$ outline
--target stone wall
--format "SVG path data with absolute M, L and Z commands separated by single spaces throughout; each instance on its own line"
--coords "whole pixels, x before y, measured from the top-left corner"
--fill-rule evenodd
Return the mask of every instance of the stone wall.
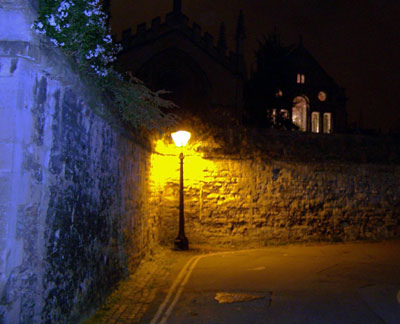
M 148 145 L 119 126 L 96 99 L 96 92 L 83 83 L 62 55 L 39 41 L 29 28 L 36 15 L 29 1 L 16 1 L 0 0 L 0 154 L 0 323 L 77 323 L 103 300 L 112 287 L 158 242 L 157 225 L 147 214 L 149 192 L 148 181 L 150 150 Z
M 96 99 L 96 91 L 83 83 L 60 53 L 41 43 L 29 29 L 36 13 L 28 0 L 0 0 L 0 165 L 0 323 L 77 323 L 102 301 L 114 284 L 138 263 L 142 257 L 160 242 L 170 246 L 177 233 L 179 153 L 168 136 L 151 145 L 120 126 Z M 329 241 L 399 237 L 400 148 L 398 139 L 383 140 L 360 137 L 319 135 L 295 133 L 240 133 L 238 129 L 225 130 L 210 137 L 196 122 L 192 128 L 193 137 L 185 153 L 185 209 L 187 235 L 191 243 L 205 243 L 215 245 L 258 246 L 268 244 L 324 240 Z
M 264 138 L 259 138 L 252 143 L 248 140 L 246 145 L 241 145 L 239 152 L 232 154 L 233 148 L 217 144 L 210 138 L 195 137 L 185 152 L 184 168 L 186 233 L 190 242 L 215 245 L 251 246 L 316 241 L 327 241 L 376 240 L 400 237 L 400 151 L 395 139 L 339 135 L 319 135 L 288 132 L 271 132 Z M 164 178 L 157 170 L 152 170 L 153 192 L 159 192 L 157 214 L 164 230 L 161 235 L 162 243 L 171 244 L 176 236 L 178 228 L 179 164 L 178 153 L 170 141 L 160 141 L 156 147 L 157 154 L 153 157 L 153 169 L 158 165 L 164 165 Z M 344 152 L 347 146 L 351 147 L 350 152 Z

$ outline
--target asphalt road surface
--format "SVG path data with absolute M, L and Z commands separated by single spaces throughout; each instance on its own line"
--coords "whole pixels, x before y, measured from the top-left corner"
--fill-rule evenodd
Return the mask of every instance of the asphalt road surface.
M 394 242 L 274 247 L 255 250 L 229 252 L 197 256 L 191 258 L 183 268 L 165 298 L 159 302 L 158 308 L 147 323 L 156 324 L 247 324 L 299 323 L 310 324 L 315 323 L 366 324 L 375 323 L 400 324 L 400 240 Z

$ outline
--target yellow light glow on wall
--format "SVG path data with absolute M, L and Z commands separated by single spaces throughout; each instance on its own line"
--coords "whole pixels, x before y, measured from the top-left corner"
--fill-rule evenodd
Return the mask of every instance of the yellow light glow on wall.
M 201 154 L 195 151 L 194 148 L 207 143 L 196 142 L 184 148 L 175 145 L 164 140 L 158 140 L 155 145 L 154 153 L 152 154 L 151 163 L 150 178 L 153 184 L 160 187 L 164 187 L 168 183 L 179 183 L 179 170 L 180 166 L 179 155 L 184 149 L 184 166 L 185 164 L 184 175 L 185 187 L 197 186 L 199 182 L 207 182 L 206 176 L 213 172 L 216 168 L 215 163 L 210 160 L 204 159 Z

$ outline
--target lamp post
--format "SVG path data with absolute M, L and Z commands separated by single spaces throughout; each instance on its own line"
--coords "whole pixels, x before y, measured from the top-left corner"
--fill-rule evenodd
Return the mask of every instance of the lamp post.
M 182 151 L 179 156 L 180 160 L 180 188 L 179 211 L 179 232 L 177 237 L 174 242 L 174 250 L 188 250 L 188 240 L 185 235 L 184 228 L 184 207 L 183 184 L 183 162 L 184 156 Z M 179 132 L 172 133 L 171 136 L 177 147 L 184 147 L 187 143 L 190 138 L 191 134 L 185 131 L 177 131 Z

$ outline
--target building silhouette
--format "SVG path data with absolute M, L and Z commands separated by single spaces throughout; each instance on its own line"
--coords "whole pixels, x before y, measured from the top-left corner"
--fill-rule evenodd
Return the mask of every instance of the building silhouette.
M 280 38 L 275 28 L 274 33 L 265 38 L 256 52 L 257 66 L 246 85 L 246 120 L 251 124 L 259 126 L 290 128 L 290 124 L 301 131 L 321 133 L 343 132 L 346 128 L 346 100 L 345 90 L 339 86 L 334 81 L 307 50 L 304 46 L 301 37 L 298 44 L 286 47 L 281 45 Z
M 207 32 L 203 33 L 200 26 L 194 22 L 190 27 L 187 16 L 183 14 L 181 0 L 173 0 L 173 11 L 167 13 L 164 21 L 159 17 L 154 18 L 149 26 L 144 23 L 139 24 L 135 34 L 130 28 L 123 32 L 121 42 L 124 49 L 119 56 L 118 64 L 121 71 L 130 71 L 154 90 L 164 89 L 170 91 L 167 98 L 175 102 L 179 107 L 178 114 L 182 116 L 192 114 L 202 117 L 212 123 L 223 124 L 228 120 L 244 121 L 258 127 L 275 127 L 282 121 L 288 125 L 294 124 L 302 131 L 321 133 L 342 132 L 346 127 L 346 98 L 344 89 L 339 87 L 307 50 L 301 41 L 296 46 L 282 47 L 276 31 L 265 40 L 257 51 L 257 67 L 248 81 L 244 54 L 245 38 L 246 40 L 243 11 L 238 16 L 235 38 L 235 50 L 227 51 L 225 25 L 222 21 L 217 41 Z
M 227 118 L 240 120 L 243 112 L 243 91 L 246 78 L 246 69 L 243 55 L 245 35 L 244 37 L 243 12 L 239 14 L 236 36 L 236 50 L 228 52 L 226 44 L 225 26 L 222 21 L 218 41 L 214 42 L 213 36 L 206 32 L 202 33 L 200 25 L 194 23 L 189 27 L 188 17 L 183 14 L 181 8 L 181 0 L 173 0 L 173 10 L 167 14 L 163 23 L 160 17 L 155 17 L 149 27 L 144 23 L 138 25 L 136 33 L 132 33 L 130 29 L 124 31 L 121 42 L 124 49 L 119 56 L 118 65 L 124 71 L 130 71 L 154 90 L 162 89 L 170 91 L 168 98 L 174 101 L 179 107 L 179 114 L 184 115 L 188 113 L 205 117 L 209 120 L 222 122 Z

